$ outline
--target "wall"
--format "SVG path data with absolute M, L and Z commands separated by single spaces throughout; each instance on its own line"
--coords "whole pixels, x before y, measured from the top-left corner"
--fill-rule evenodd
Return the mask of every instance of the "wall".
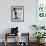
M 19 32 L 30 32 L 30 36 L 32 36 L 32 32 L 33 32 L 31 28 L 32 23 L 33 24 L 36 24 L 36 0 L 0 0 L 0 34 L 1 34 L 5 32 L 10 32 L 10 30 L 7 30 L 12 27 L 17 27 L 15 26 L 19 27 Z M 11 22 L 11 6 L 14 6 L 12 5 L 16 6 L 20 6 L 24 5 L 24 22 Z

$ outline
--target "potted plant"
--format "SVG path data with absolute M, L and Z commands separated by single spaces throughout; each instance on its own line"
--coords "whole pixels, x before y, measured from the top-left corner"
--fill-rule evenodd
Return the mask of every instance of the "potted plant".
M 33 34 L 37 39 L 38 43 L 42 43 L 40 41 L 42 38 L 46 38 L 43 36 L 46 36 L 46 33 L 44 32 L 36 32 Z

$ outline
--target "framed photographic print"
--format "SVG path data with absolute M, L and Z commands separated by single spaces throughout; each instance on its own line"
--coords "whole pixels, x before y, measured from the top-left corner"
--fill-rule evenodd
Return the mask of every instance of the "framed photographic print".
M 12 6 L 11 9 L 11 21 L 14 22 L 23 22 L 24 20 L 24 6 Z

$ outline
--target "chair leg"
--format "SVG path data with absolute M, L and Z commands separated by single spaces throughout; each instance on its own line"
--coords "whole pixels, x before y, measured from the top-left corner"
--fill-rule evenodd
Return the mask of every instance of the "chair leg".
M 5 41 L 4 45 L 5 43 L 5 46 L 7 46 L 7 42 Z
M 5 40 L 4 43 L 5 41 L 5 46 L 7 46 L 7 34 L 5 34 Z

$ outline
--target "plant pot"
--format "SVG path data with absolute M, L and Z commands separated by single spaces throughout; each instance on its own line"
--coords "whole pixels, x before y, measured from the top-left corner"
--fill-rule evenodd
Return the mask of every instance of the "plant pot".
M 40 43 L 40 39 L 37 39 L 37 43 Z
M 45 39 L 39 39 L 36 41 L 40 44 L 43 43 Z
M 46 39 L 40 39 L 40 43 L 44 43 L 44 40 Z

